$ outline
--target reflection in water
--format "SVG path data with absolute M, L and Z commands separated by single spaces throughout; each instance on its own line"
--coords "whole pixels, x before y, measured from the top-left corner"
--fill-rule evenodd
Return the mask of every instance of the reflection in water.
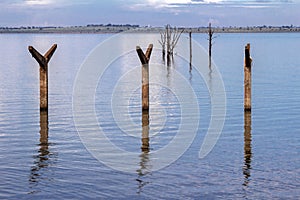
M 150 152 L 149 145 L 149 112 L 145 111 L 143 111 L 142 116 L 142 136 L 141 140 L 142 142 L 141 150 L 142 152 L 140 156 L 141 160 L 140 164 L 140 168 L 141 169 L 137 170 L 139 175 L 142 176 L 150 172 L 149 165 L 148 167 L 149 159 L 149 150 Z
M 170 54 L 167 54 L 167 66 L 169 67 L 171 63 L 171 58 Z
M 191 83 L 193 76 L 191 69 L 189 72 L 190 77 L 189 75 L 189 79 L 190 83 Z
M 41 111 L 40 114 L 40 141 L 41 149 L 48 149 L 48 112 L 46 111 Z
M 211 66 L 209 66 L 209 70 L 208 77 L 209 77 L 208 82 L 209 91 L 212 91 L 213 87 L 212 82 L 213 84 L 212 79 L 212 71 Z M 213 95 L 213 92 L 210 94 Z
M 244 115 L 244 165 L 243 169 L 244 179 L 244 186 L 248 186 L 250 179 L 251 159 L 252 155 L 251 144 L 251 112 L 245 112 Z
M 141 149 L 143 153 L 148 153 L 149 151 L 149 112 L 146 111 L 142 113 L 142 145 Z
M 48 112 L 46 111 L 41 111 L 40 114 L 40 139 L 38 155 L 34 156 L 35 159 L 33 168 L 32 166 L 31 168 L 31 172 L 30 176 L 29 181 L 31 184 L 37 184 L 41 178 L 41 174 L 40 170 L 44 168 L 47 168 L 49 164 L 49 159 L 50 151 L 49 153 L 48 134 Z M 36 191 L 32 191 L 29 193 L 34 193 L 38 191 Z
M 142 189 L 148 182 L 144 182 L 141 178 L 143 176 L 151 172 L 151 167 L 149 164 L 149 150 L 150 152 L 149 143 L 149 112 L 147 111 L 143 111 L 142 116 L 142 140 L 141 138 L 142 143 L 141 150 L 142 152 L 140 156 L 140 168 L 141 169 L 137 170 L 139 176 L 136 180 L 139 184 L 137 193 L 141 193 Z

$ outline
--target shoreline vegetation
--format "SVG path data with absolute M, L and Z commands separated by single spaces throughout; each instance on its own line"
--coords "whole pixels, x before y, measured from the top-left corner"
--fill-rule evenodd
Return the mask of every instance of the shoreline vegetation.
M 166 27 L 157 27 L 133 25 L 127 24 L 123 25 L 105 24 L 107 25 L 99 24 L 90 24 L 86 26 L 68 26 L 64 27 L 60 26 L 59 27 L 51 26 L 33 26 L 9 27 L 0 27 L 0 34 L 13 33 L 47 33 L 66 34 L 71 33 L 78 34 L 117 33 L 123 32 L 136 33 L 159 33 L 164 31 Z M 300 32 L 300 27 L 296 27 L 292 25 L 288 26 L 270 26 L 262 25 L 264 26 L 232 27 L 212 27 L 212 30 L 216 33 L 273 33 Z M 184 30 L 185 33 L 191 32 L 194 33 L 206 33 L 209 31 L 209 27 L 176 27 L 180 30 Z

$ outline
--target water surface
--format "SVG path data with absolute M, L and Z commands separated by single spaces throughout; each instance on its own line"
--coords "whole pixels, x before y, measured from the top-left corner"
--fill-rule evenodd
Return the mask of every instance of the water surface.
M 215 72 L 201 75 L 194 70 L 190 73 L 188 63 L 175 54 L 173 66 L 165 67 L 159 76 L 168 80 L 169 88 L 180 87 L 174 79 L 174 74 L 177 70 L 189 81 L 197 96 L 201 117 L 196 137 L 189 149 L 178 160 L 162 170 L 152 172 L 146 164 L 150 162 L 141 149 L 142 139 L 124 134 L 115 123 L 109 106 L 112 90 L 120 76 L 140 63 L 134 51 L 137 44 L 133 44 L 133 52 L 113 62 L 97 86 L 95 107 L 98 120 L 112 142 L 128 151 L 141 152 L 141 160 L 136 164 L 137 172 L 132 174 L 114 170 L 106 166 L 91 155 L 82 143 L 74 125 L 72 109 L 72 98 L 74 81 L 82 63 L 91 50 L 98 44 L 112 35 L 106 34 L 70 34 L 66 35 L 52 34 L 6 34 L 0 35 L 0 161 L 1 180 L 0 185 L 0 199 L 51 199 L 55 198 L 66 199 L 100 198 L 131 199 L 139 198 L 146 199 L 198 199 L 202 198 L 211 199 L 219 198 L 232 199 L 290 198 L 295 199 L 300 198 L 299 163 L 300 124 L 299 120 L 300 114 L 300 57 L 297 50 L 300 44 L 300 33 L 277 34 L 221 34 L 216 38 L 213 48 L 213 59 L 223 78 L 226 94 L 226 119 L 222 133 L 214 149 L 203 159 L 198 159 L 198 153 L 208 128 L 211 115 L 209 90 L 202 77 L 210 75 L 213 83 Z M 180 123 L 180 102 L 170 90 L 156 85 L 151 88 L 151 107 L 149 119 L 150 152 L 162 148 L 172 140 Z M 37 62 L 32 58 L 27 49 L 30 44 L 44 54 L 53 43 L 57 43 L 58 47 L 49 64 L 49 101 L 48 126 L 39 110 L 39 75 Z M 253 59 L 252 75 L 253 87 L 251 116 L 243 114 L 243 54 L 244 44 L 251 42 L 251 55 Z M 131 99 L 128 109 L 130 117 L 137 123 L 142 123 L 139 98 L 140 90 L 130 93 Z M 206 48 L 207 42 L 205 34 L 194 34 L 192 38 Z M 162 63 L 160 51 L 156 49 L 150 59 L 154 63 Z M 168 116 L 164 126 L 161 130 L 161 116 Z M 154 37 L 150 33 L 142 37 Z M 141 128 L 136 130 L 138 136 L 141 132 Z M 182 39 L 189 40 L 184 34 Z M 47 131 L 49 137 L 44 137 Z

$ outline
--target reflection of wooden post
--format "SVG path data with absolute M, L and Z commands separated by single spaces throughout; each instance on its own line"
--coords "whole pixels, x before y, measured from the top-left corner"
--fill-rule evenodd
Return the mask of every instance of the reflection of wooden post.
M 40 145 L 48 145 L 48 112 L 46 111 L 41 111 L 40 114 Z
M 189 35 L 189 39 L 190 53 L 190 72 L 192 69 L 192 33 L 190 30 Z
M 36 50 L 31 46 L 27 47 L 29 51 L 39 64 L 40 66 L 40 110 L 43 111 L 41 110 L 47 111 L 48 109 L 48 63 L 50 60 L 57 47 L 57 44 L 54 44 L 46 53 L 43 57 L 37 50 Z
M 142 115 L 142 146 L 141 148 L 144 153 L 148 153 L 149 151 L 149 112 L 143 112 Z
M 145 55 L 142 50 L 138 45 L 136 48 L 136 50 L 142 64 L 142 110 L 145 111 L 149 111 L 149 62 L 153 46 L 153 44 L 149 44 L 149 45 Z
M 251 66 L 252 60 L 250 56 L 250 44 L 247 44 L 245 47 L 245 56 L 244 73 L 244 110 L 247 111 L 251 111 Z
M 244 185 L 246 186 L 248 184 L 249 180 L 248 180 L 250 176 L 251 162 L 252 153 L 251 144 L 252 139 L 251 138 L 251 112 L 245 112 L 244 115 L 244 165 L 243 172 L 245 179 Z
M 39 181 L 40 178 L 41 180 L 41 173 L 39 173 L 39 170 L 48 166 L 49 162 L 49 150 L 48 145 L 49 147 L 48 140 L 48 112 L 44 110 L 41 110 L 40 113 L 40 141 L 39 145 L 40 147 L 38 151 L 39 152 L 37 156 L 36 157 L 35 165 L 31 168 L 31 173 L 29 181 L 33 183 L 35 183 Z
M 150 172 L 151 171 L 151 167 L 149 164 L 149 150 L 150 152 L 149 143 L 149 112 L 147 111 L 143 111 L 142 114 L 142 139 L 141 137 L 142 144 L 141 148 L 142 152 L 140 156 L 140 166 L 141 168 L 137 170 L 137 171 L 140 177 Z M 139 188 L 140 190 L 142 186 L 143 188 L 143 181 L 139 179 L 136 180 L 141 184 Z

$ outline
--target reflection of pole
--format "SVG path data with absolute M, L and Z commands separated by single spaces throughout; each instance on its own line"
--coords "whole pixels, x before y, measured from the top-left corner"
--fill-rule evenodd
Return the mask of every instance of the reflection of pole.
M 48 154 L 49 153 L 48 148 L 48 112 L 46 111 L 40 111 L 40 157 L 40 162 L 43 162 L 44 160 L 48 160 L 48 158 L 45 158 Z
M 41 111 L 40 114 L 40 145 L 48 145 L 48 112 L 46 111 Z
M 248 111 L 244 113 L 244 162 L 243 173 L 245 178 L 244 185 L 247 186 L 249 181 L 251 165 L 251 159 L 252 155 L 251 144 L 252 139 L 251 138 L 251 112 L 248 112 Z
M 189 35 L 189 39 L 190 53 L 190 64 L 189 62 L 190 66 L 190 72 L 192 69 L 192 33 L 190 30 Z
M 31 174 L 30 179 L 29 181 L 33 183 L 37 182 L 40 175 L 38 171 L 42 168 L 44 168 L 48 166 L 48 157 L 49 153 L 48 146 L 48 112 L 44 110 L 42 111 L 41 109 L 40 114 L 40 142 L 39 147 L 40 145 L 39 154 L 37 158 L 36 165 L 37 166 L 32 167 L 31 170 Z
M 145 54 L 143 53 L 142 49 L 138 46 L 137 45 L 136 50 L 142 64 L 142 110 L 145 111 L 149 111 L 149 62 L 153 46 L 153 44 L 149 44 L 148 48 Z
M 245 56 L 244 73 L 244 110 L 247 111 L 251 111 L 251 68 L 252 60 L 250 56 L 250 44 L 247 44 L 245 47 Z
M 42 55 L 36 50 L 31 46 L 27 47 L 29 51 L 39 64 L 40 66 L 40 110 L 48 111 L 48 62 L 49 62 L 57 47 L 57 44 L 54 44 L 46 53 L 44 56 Z
M 142 115 L 142 146 L 141 148 L 144 153 L 148 153 L 149 151 L 149 112 L 143 112 Z
M 140 156 L 141 159 L 140 164 L 140 169 L 137 170 L 138 174 L 141 176 L 142 176 L 150 172 L 150 166 L 148 166 L 149 160 L 149 150 L 150 152 L 149 143 L 149 112 L 147 111 L 143 111 L 142 114 L 142 137 L 141 139 L 142 143 L 141 150 L 142 152 Z M 139 179 L 137 180 L 141 183 L 143 182 Z

